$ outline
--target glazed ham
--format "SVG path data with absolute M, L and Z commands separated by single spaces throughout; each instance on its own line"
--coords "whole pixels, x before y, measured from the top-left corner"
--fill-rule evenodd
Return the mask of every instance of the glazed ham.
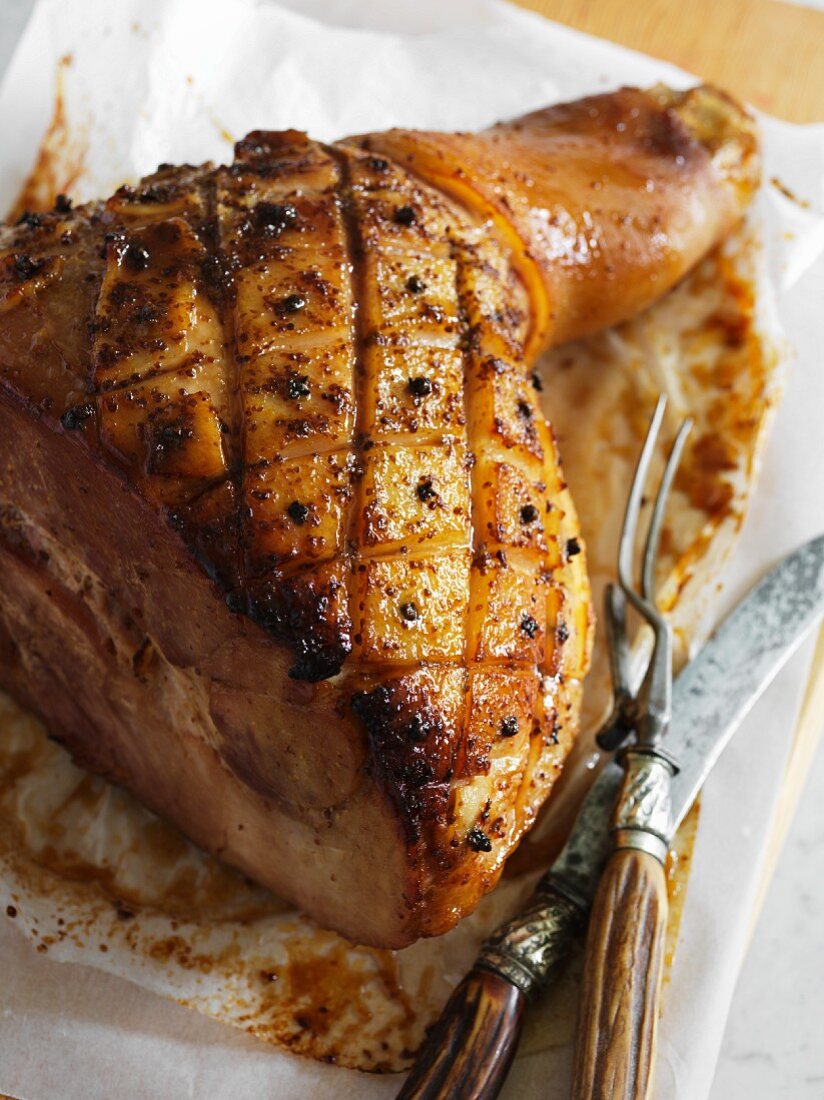
M 738 220 L 758 178 L 751 120 L 721 93 L 705 88 L 681 92 L 625 90 L 541 111 L 473 136 L 393 131 L 323 146 L 296 132 L 255 132 L 239 143 L 231 166 L 168 167 L 103 201 L 74 209 L 65 201 L 2 230 L 0 262 L 0 678 L 84 764 L 126 787 L 200 843 L 357 942 L 396 947 L 445 931 L 476 905 L 551 791 L 573 739 L 593 628 L 584 547 L 531 369 L 541 349 L 631 316 L 670 288 Z

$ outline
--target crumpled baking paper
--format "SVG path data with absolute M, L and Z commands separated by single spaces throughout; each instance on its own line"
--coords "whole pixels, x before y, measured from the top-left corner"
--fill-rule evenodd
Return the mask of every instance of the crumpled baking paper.
M 144 0 L 113 5 L 85 0 L 68 5 L 46 0 L 38 6 L 0 93 L 0 200 L 5 207 L 17 194 L 47 127 L 56 121 L 72 140 L 54 143 L 76 176 L 71 190 L 78 198 L 93 197 L 166 161 L 227 159 L 231 141 L 253 127 L 303 127 L 322 139 L 394 125 L 469 129 L 548 103 L 625 83 L 690 82 L 671 67 L 558 27 L 509 7 L 479 0 L 402 2 L 378 8 L 362 0 L 285 5 Z M 176 1007 L 109 975 L 36 955 L 9 921 L 0 926 L 0 1089 L 29 1100 L 209 1096 L 393 1096 L 399 1079 L 369 1077 L 296 1059 Z M 729 1000 L 743 950 L 766 837 L 806 676 L 807 650 L 772 689 L 734 742 L 707 787 L 677 957 L 666 996 L 657 1079 L 657 1096 L 698 1099 L 708 1091 Z M 814 306 L 824 291 L 822 188 L 824 184 L 824 127 L 797 128 L 765 118 L 766 178 L 778 177 L 809 209 L 768 184 L 763 201 L 772 285 L 781 321 L 797 350 L 755 498 L 715 613 L 720 613 L 778 555 L 824 528 L 824 487 L 815 477 L 822 455 L 818 424 L 824 388 L 817 361 L 823 326 Z M 521 1056 L 505 1090 L 509 1097 L 565 1096 L 568 1087 L 569 1045 Z M 54 120 L 55 74 L 63 72 L 64 118 Z

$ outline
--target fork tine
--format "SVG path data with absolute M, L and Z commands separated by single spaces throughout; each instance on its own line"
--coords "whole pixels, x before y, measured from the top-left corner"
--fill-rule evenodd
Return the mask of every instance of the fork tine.
M 605 589 L 605 621 L 611 674 L 616 695 L 625 698 L 631 696 L 631 687 L 629 679 L 629 646 L 626 627 L 626 599 L 622 590 L 610 582 Z
M 667 397 L 663 393 L 658 399 L 637 464 L 627 502 L 619 544 L 618 563 L 618 579 L 621 587 L 634 606 L 638 606 L 639 600 L 633 584 L 633 556 L 642 496 L 654 450 L 667 402 Z M 638 608 L 643 615 L 643 608 Z
M 644 548 L 641 578 L 641 592 L 644 599 L 653 604 L 655 600 L 654 589 L 655 569 L 660 542 L 660 536 L 668 498 L 673 481 L 687 437 L 692 427 L 692 419 L 687 417 L 682 424 L 672 445 L 662 477 L 656 498 Z
M 613 709 L 596 739 L 600 747 L 609 750 L 619 747 L 634 728 L 638 745 L 656 746 L 669 723 L 672 681 L 672 638 L 670 624 L 657 607 L 654 590 L 655 570 L 667 500 L 692 422 L 689 418 L 682 423 L 670 450 L 656 495 L 645 540 L 641 566 L 640 586 L 634 585 L 634 551 L 643 495 L 667 403 L 666 395 L 658 398 L 635 470 L 624 515 L 618 550 L 618 585 L 608 585 L 605 595 L 607 636 L 613 687 Z M 646 669 L 637 687 L 629 683 L 629 642 L 627 636 L 626 607 L 628 602 L 652 629 L 654 641 Z
M 607 646 L 613 691 L 613 703 L 611 712 L 596 736 L 596 743 L 606 751 L 614 751 L 625 741 L 630 731 L 628 721 L 633 695 L 633 687 L 630 682 L 629 649 L 626 626 L 626 598 L 619 585 L 608 583 L 604 595 Z

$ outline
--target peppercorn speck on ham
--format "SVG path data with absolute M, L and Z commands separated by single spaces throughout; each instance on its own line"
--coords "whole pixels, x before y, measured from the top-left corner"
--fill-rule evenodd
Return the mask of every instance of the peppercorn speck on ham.
M 0 231 L 0 393 L 4 423 L 0 492 L 0 682 L 45 719 L 52 732 L 88 766 L 124 784 L 194 839 L 355 941 L 395 947 L 445 931 L 476 905 L 547 798 L 573 740 L 593 629 L 584 545 L 532 373 L 539 349 L 627 317 L 670 287 L 736 223 L 758 176 L 751 120 L 722 94 L 705 87 L 679 94 L 660 89 L 619 92 L 541 111 L 474 136 L 391 131 L 324 146 L 295 131 L 249 134 L 229 167 L 169 167 L 102 202 L 76 207 L 67 201 Z

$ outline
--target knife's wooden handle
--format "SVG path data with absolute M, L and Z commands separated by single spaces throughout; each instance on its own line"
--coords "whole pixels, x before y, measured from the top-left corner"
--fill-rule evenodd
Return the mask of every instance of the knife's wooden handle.
M 515 1053 L 521 1028 L 525 996 L 516 986 L 498 975 L 477 968 L 470 971 L 456 989 L 420 1052 L 409 1077 L 398 1095 L 397 1100 L 493 1100 L 498 1094 Z
M 654 856 L 633 848 L 620 848 L 610 856 L 602 876 L 591 913 L 588 931 L 574 1074 L 573 1100 L 649 1100 L 651 1095 L 668 904 L 664 867 Z

